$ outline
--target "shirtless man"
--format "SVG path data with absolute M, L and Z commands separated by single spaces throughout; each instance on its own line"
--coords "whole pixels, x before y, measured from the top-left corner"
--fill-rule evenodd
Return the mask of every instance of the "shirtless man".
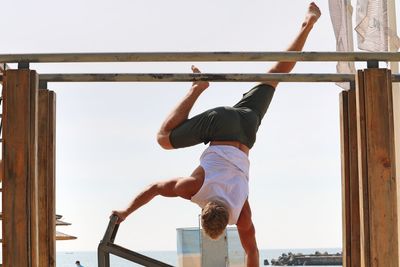
M 188 93 L 167 118 L 162 125 L 157 137 L 158 143 L 165 149 L 174 149 L 192 146 L 201 143 L 210 143 L 210 145 L 203 153 L 200 160 L 200 164 L 189 177 L 181 177 L 154 183 L 150 185 L 134 198 L 126 209 L 112 212 L 119 217 L 117 223 L 122 222 L 126 217 L 158 195 L 166 197 L 180 197 L 198 204 L 202 208 L 201 217 L 202 230 L 211 238 L 216 239 L 223 233 L 227 225 L 236 224 L 242 245 L 246 254 L 247 267 L 259 267 L 259 255 L 248 197 L 249 164 L 248 155 L 255 141 L 256 133 L 272 99 L 276 87 L 278 83 L 273 81 L 266 81 L 259 84 L 246 93 L 240 101 L 232 107 L 219 107 L 209 110 L 189 119 L 188 115 L 198 97 L 209 86 L 209 82 L 194 82 Z M 300 31 L 287 51 L 301 51 L 311 30 L 321 14 L 319 9 L 315 3 L 310 3 L 308 10 Z M 289 73 L 294 67 L 297 62 L 278 62 L 267 72 L 272 73 Z M 200 72 L 196 67 L 192 66 L 192 70 L 195 74 Z

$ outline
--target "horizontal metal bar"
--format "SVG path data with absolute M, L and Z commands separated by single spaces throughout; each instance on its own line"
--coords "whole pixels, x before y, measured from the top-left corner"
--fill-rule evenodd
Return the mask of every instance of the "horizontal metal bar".
M 28 62 L 32 63 L 79 62 L 189 62 L 238 61 L 284 61 L 288 62 L 299 61 L 395 61 L 400 62 L 400 53 L 394 52 L 298 52 L 289 51 L 291 52 L 149 52 L 127 53 L 73 53 L 51 54 L 0 54 L 0 62 L 7 63 L 24 63 Z
M 267 81 L 290 82 L 349 82 L 355 80 L 355 74 L 277 74 L 230 74 L 226 73 L 212 74 L 207 73 L 195 74 L 169 73 L 152 73 L 146 74 L 142 73 L 136 74 L 131 74 L 124 73 L 120 74 L 40 74 L 40 80 L 51 82 L 183 82 L 202 81 L 225 82 L 260 82 Z
M 294 73 L 290 74 L 272 73 L 264 74 L 221 74 L 223 73 L 215 74 L 204 73 L 198 74 L 164 73 L 152 73 L 146 74 L 142 73 L 136 74 L 129 74 L 124 73 L 120 74 L 40 74 L 40 80 L 50 82 L 183 82 L 202 81 L 225 82 L 261 82 L 266 81 L 289 82 L 351 82 L 355 81 L 355 74 L 296 74 Z M 392 82 L 400 82 L 400 74 L 392 75 Z
M 173 267 L 173 266 L 157 260 L 146 256 L 142 254 L 135 252 L 114 244 L 110 243 L 106 244 L 100 244 L 99 248 L 102 252 L 103 253 L 109 253 L 139 264 L 144 266 L 153 267 Z

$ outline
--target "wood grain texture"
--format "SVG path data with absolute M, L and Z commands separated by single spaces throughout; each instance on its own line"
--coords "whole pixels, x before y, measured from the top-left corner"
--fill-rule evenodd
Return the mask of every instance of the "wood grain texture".
M 42 267 L 55 267 L 55 212 L 55 111 L 55 93 L 47 90 L 40 89 L 39 94 L 38 119 L 38 186 L 39 228 L 39 265 Z
M 361 263 L 360 238 L 359 190 L 358 175 L 357 135 L 356 118 L 356 106 L 355 89 L 341 92 L 340 96 L 341 140 L 342 175 L 342 214 L 343 226 L 342 230 L 343 234 L 343 267 L 359 267 Z
M 3 122 L 4 123 L 3 134 L 4 141 L 3 146 L 4 175 L 2 200 L 3 204 L 3 266 L 8 267 L 22 266 L 33 267 L 38 267 L 38 235 L 37 202 L 37 123 L 38 77 L 35 71 L 27 70 L 8 70 L 6 73 L 6 85 L 4 89 Z
M 349 237 L 351 234 L 351 227 L 350 200 L 350 187 L 349 183 L 350 173 L 350 165 L 349 142 L 349 133 L 348 96 L 348 91 L 342 91 L 339 96 L 340 106 L 340 116 L 341 150 L 341 165 L 342 187 L 342 235 L 343 267 L 347 267 L 351 266 L 351 241 Z
M 351 267 L 359 267 L 361 263 L 360 230 L 360 205 L 359 186 L 358 163 L 358 154 L 357 131 L 356 97 L 355 89 L 351 89 L 348 93 L 348 100 L 349 142 L 349 177 L 350 195 L 349 200 L 351 223 L 350 221 L 351 233 L 350 237 L 351 247 Z
M 392 100 L 391 75 L 389 70 L 383 69 L 367 69 L 358 73 L 357 96 L 357 104 L 359 155 L 359 164 L 361 207 L 361 236 L 362 258 L 361 266 L 388 266 L 395 267 L 399 266 L 397 216 L 397 189 L 394 150 L 393 104 Z

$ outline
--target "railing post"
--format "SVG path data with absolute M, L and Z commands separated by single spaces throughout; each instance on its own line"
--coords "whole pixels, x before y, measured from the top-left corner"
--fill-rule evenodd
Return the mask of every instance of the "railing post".
M 103 249 L 102 244 L 99 244 L 98 249 L 98 267 L 110 267 L 110 260 L 109 253 L 106 253 Z
M 116 224 L 118 218 L 116 215 L 112 215 L 104 236 L 100 243 L 98 247 L 98 267 L 110 267 L 110 254 L 112 254 L 143 266 L 154 267 L 173 267 L 170 265 L 162 262 L 139 253 L 135 252 L 114 244 L 114 241 L 120 224 Z
M 112 215 L 110 219 L 109 223 L 103 238 L 100 243 L 98 247 L 98 267 L 110 267 L 110 257 L 109 253 L 105 251 L 105 246 L 110 243 L 114 243 L 115 238 L 120 224 L 116 224 L 118 218 L 116 215 Z

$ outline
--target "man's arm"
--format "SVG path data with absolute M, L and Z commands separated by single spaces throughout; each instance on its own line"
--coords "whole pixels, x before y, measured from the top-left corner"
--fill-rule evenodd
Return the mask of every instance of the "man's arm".
M 311 31 L 314 25 L 317 21 L 321 15 L 321 13 L 317 5 L 313 2 L 309 5 L 304 22 L 302 23 L 301 30 L 287 49 L 286 51 L 302 51 L 309 34 Z M 277 62 L 267 73 L 287 73 L 291 72 L 297 62 Z M 276 87 L 279 82 L 271 81 L 265 83 L 272 85 L 270 86 Z
M 204 170 L 199 166 L 195 170 L 190 177 L 179 178 L 175 178 L 170 180 L 161 181 L 150 185 L 137 195 L 125 210 L 113 211 L 112 213 L 118 216 L 118 220 L 117 223 L 120 223 L 125 220 L 127 216 L 128 216 L 136 210 L 151 201 L 155 197 L 159 195 L 166 197 L 181 197 L 185 199 L 190 199 L 201 187 L 204 180 Z
M 237 227 L 240 239 L 243 247 L 247 256 L 246 261 L 246 267 L 259 267 L 259 253 L 256 241 L 255 234 L 255 229 L 251 217 L 251 211 L 250 206 L 247 200 L 246 200 L 237 223 Z

